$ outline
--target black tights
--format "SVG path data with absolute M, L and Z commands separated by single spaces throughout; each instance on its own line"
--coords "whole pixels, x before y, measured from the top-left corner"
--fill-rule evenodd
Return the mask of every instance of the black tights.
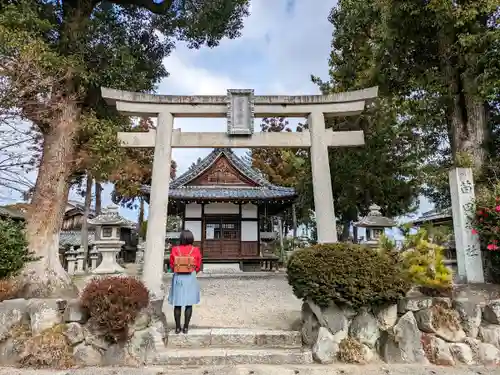
M 176 328 L 176 329 L 180 329 L 181 327 L 181 306 L 175 306 L 174 309 L 174 317 Z M 189 325 L 192 315 L 192 306 L 186 306 L 185 309 L 185 314 L 184 329 L 188 329 Z

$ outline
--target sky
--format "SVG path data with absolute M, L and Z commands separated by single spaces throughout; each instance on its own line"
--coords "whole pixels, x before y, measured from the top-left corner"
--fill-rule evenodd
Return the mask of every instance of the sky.
M 254 89 L 256 95 L 293 95 L 320 94 L 317 86 L 310 81 L 311 74 L 328 79 L 328 62 L 333 29 L 327 18 L 332 7 L 336 4 L 336 0 L 313 1 L 309 0 L 251 0 L 251 15 L 245 20 L 241 38 L 233 40 L 224 40 L 214 49 L 203 48 L 199 50 L 191 50 L 179 43 L 172 54 L 164 60 L 164 64 L 170 75 L 159 84 L 157 94 L 186 95 L 202 94 L 225 95 L 228 89 Z M 226 119 L 175 119 L 174 127 L 186 132 L 201 131 L 226 131 Z M 178 175 L 184 172 L 197 158 L 206 156 L 210 149 L 173 149 L 173 159 L 178 163 Z M 122 215 L 131 220 L 137 220 L 137 211 L 120 208 Z M 108 185 L 104 188 L 103 197 L 104 204 L 110 204 L 112 186 Z M 421 212 L 432 208 L 425 200 L 421 206 Z M 70 199 L 80 199 L 75 192 L 71 192 Z

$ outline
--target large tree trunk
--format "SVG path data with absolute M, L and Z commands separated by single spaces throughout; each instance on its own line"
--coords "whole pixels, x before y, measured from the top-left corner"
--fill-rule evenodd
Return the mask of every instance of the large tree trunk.
M 447 107 L 449 139 L 454 163 L 459 165 L 471 161 L 473 167 L 479 170 L 483 167 L 487 157 L 487 153 L 485 147 L 490 135 L 487 126 L 485 103 L 479 98 L 476 77 L 471 77 L 467 72 L 467 59 L 461 55 L 454 55 L 450 52 L 454 41 L 454 33 L 449 31 L 444 31 L 439 35 L 440 41 L 441 66 L 447 87 L 448 97 Z M 471 160 L 463 160 L 464 157 Z
M 342 242 L 346 242 L 349 240 L 350 228 L 351 221 L 349 220 L 343 220 L 342 226 L 342 230 L 341 235 L 339 241 Z
M 84 269 L 87 270 L 88 266 L 88 252 L 89 244 L 88 237 L 89 233 L 88 228 L 88 220 L 90 212 L 90 208 L 92 200 L 92 192 L 93 180 L 91 176 L 87 173 L 86 180 L 85 200 L 84 205 L 84 212 L 82 221 L 81 238 L 81 245 L 84 255 Z
M 69 189 L 69 182 L 75 150 L 73 138 L 77 127 L 78 109 L 73 102 L 69 101 L 62 106 L 62 110 L 58 118 L 54 118 L 51 131 L 44 136 L 43 151 L 36 184 L 30 208 L 28 212 L 26 232 L 29 248 L 39 260 L 27 264 L 20 276 L 25 284 L 23 291 L 23 297 L 74 297 L 77 291 L 69 276 L 63 268 L 59 258 L 59 235 L 63 220 Z
M 484 102 L 478 99 L 473 95 L 469 95 L 463 92 L 455 96 L 451 109 L 450 124 L 450 140 L 454 162 L 460 164 L 471 162 L 473 167 L 478 170 L 482 168 L 487 158 L 487 154 L 485 146 L 489 138 L 489 133 L 487 127 L 486 112 Z

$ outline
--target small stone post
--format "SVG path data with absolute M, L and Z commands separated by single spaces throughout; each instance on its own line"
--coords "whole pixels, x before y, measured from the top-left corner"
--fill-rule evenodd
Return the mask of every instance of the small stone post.
M 84 262 L 85 258 L 84 249 L 80 247 L 76 252 L 76 266 L 75 275 L 81 275 L 85 273 L 84 266 Z
M 90 253 L 91 266 L 91 270 L 95 270 L 97 267 L 97 262 L 99 257 L 99 253 L 97 249 L 96 245 L 93 245 L 91 250 Z
M 68 274 L 70 275 L 74 275 L 75 273 L 76 260 L 77 260 L 76 256 L 77 252 L 75 250 L 73 246 L 71 246 L 69 250 L 65 253 L 67 261 L 68 269 Z

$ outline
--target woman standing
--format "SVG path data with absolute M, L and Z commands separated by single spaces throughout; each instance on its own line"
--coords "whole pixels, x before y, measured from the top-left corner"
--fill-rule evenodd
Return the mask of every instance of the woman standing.
M 192 316 L 192 305 L 200 303 L 200 289 L 196 276 L 201 268 L 201 254 L 199 249 L 193 246 L 194 237 L 191 231 L 187 230 L 183 230 L 180 234 L 180 245 L 172 248 L 170 256 L 170 266 L 174 273 L 168 301 L 170 305 L 174 306 L 174 317 L 176 328 L 174 333 L 179 334 L 181 331 L 181 308 L 185 307 L 184 325 L 182 331 L 184 334 L 188 333 L 189 323 Z

